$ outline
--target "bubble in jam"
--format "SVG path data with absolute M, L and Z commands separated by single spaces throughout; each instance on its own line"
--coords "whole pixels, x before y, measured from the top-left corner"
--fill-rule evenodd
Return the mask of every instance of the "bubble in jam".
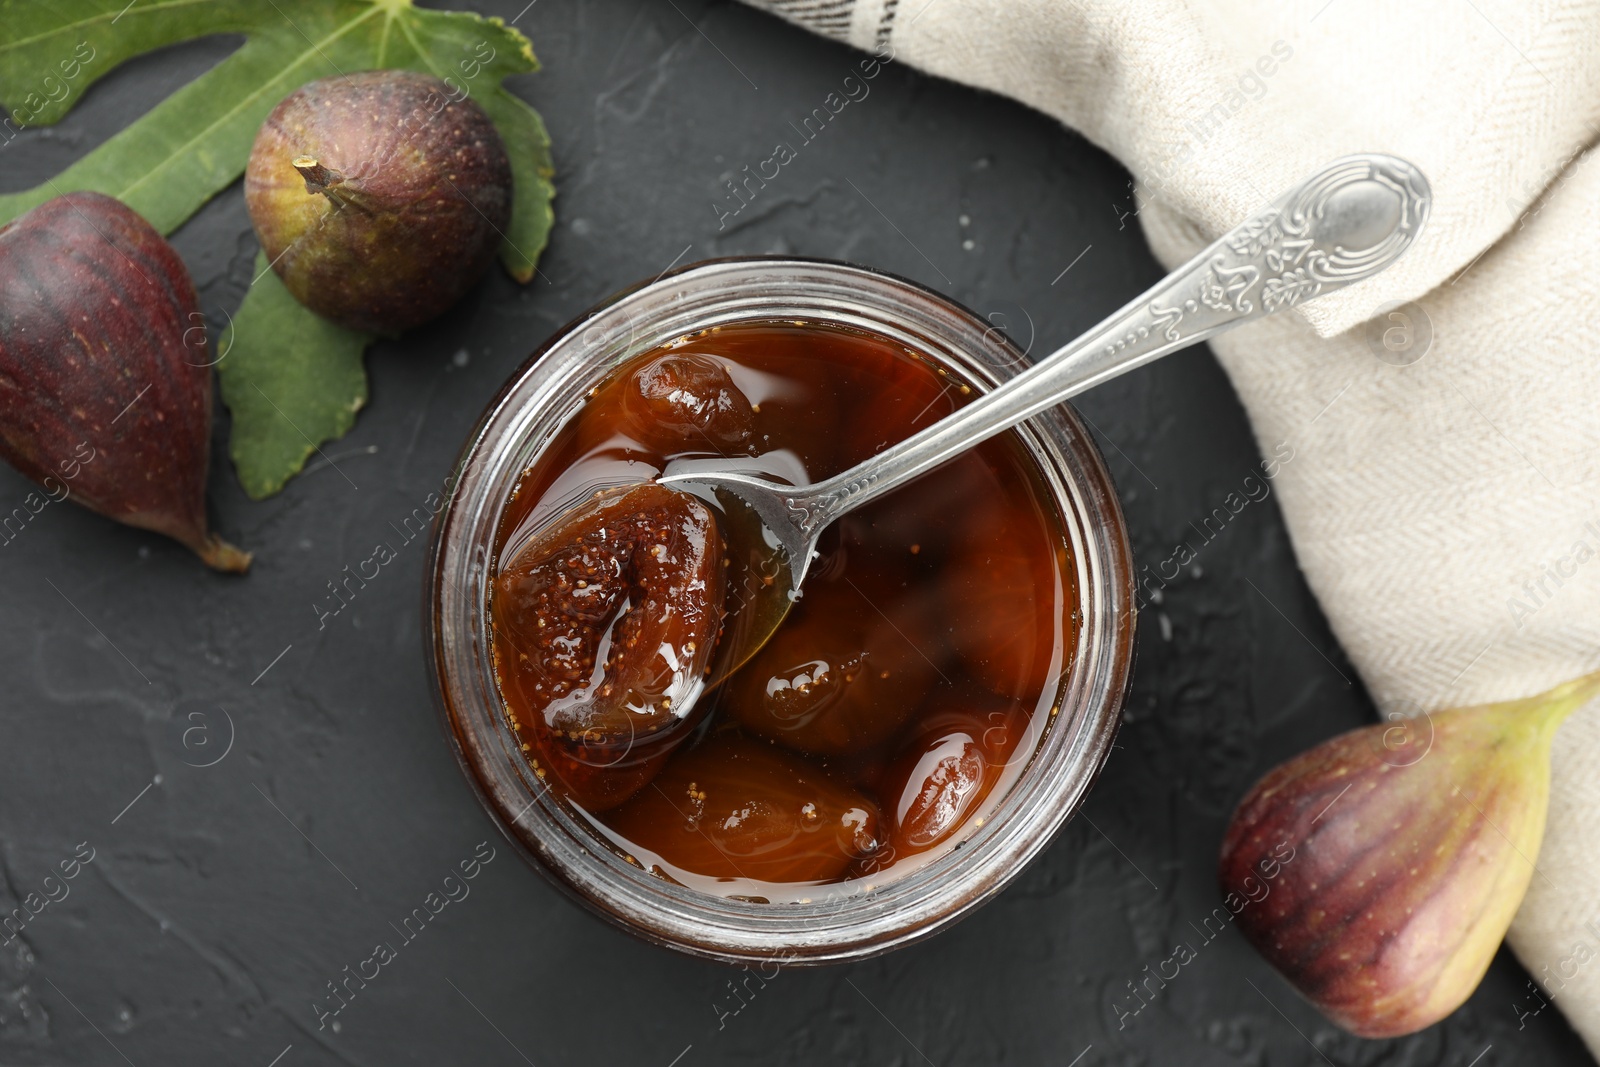
M 494 663 L 509 722 L 535 772 L 584 815 L 609 847 L 664 879 L 717 895 L 769 902 L 808 900 L 883 884 L 941 858 L 981 829 L 1040 743 L 1076 643 L 1076 588 L 1065 526 L 1037 469 L 1015 434 L 1003 435 L 845 517 L 826 532 L 795 608 L 761 651 L 719 686 L 705 688 L 722 630 L 745 578 L 719 534 L 717 512 L 691 495 L 651 483 L 676 460 L 726 454 L 794 482 L 816 481 L 846 469 L 952 412 L 976 394 L 955 373 L 887 338 L 831 325 L 785 321 L 741 324 L 695 334 L 627 361 L 600 385 L 525 473 L 505 510 L 497 540 L 491 614 Z

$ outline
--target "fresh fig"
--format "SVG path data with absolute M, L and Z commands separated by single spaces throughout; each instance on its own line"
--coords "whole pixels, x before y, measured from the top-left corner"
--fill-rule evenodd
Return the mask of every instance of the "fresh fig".
M 512 205 L 512 172 L 503 142 L 484 110 L 467 96 L 458 98 L 436 77 L 405 71 L 369 71 L 310 82 L 280 101 L 258 132 L 245 173 L 247 208 L 266 257 L 297 301 L 350 329 L 392 335 L 434 318 L 455 303 L 490 266 L 508 224 Z
M 150 224 L 121 202 L 94 192 L 73 192 L 46 202 L 0 229 L 0 455 L 57 499 L 70 498 L 117 521 L 170 536 L 194 550 L 207 565 L 222 571 L 245 572 L 251 556 L 208 532 L 205 505 L 212 405 L 210 362 L 195 289 L 180 257 Z M 16 536 L 7 517 L 6 538 Z
M 1397 724 L 1378 724 L 1333 738 L 1276 768 L 1252 788 L 1233 815 L 1221 850 L 1220 883 L 1242 933 L 1287 980 L 1329 1019 L 1360 1037 L 1379 1038 L 1409 1034 L 1441 1020 L 1466 1000 L 1483 977 L 1524 895 L 1534 869 L 1547 815 L 1550 744 L 1562 720 L 1600 692 L 1599 672 L 1524 700 L 1449 710 Z

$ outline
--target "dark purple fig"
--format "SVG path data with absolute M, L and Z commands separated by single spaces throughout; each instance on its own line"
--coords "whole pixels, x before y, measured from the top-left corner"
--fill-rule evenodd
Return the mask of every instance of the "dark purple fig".
M 195 289 L 178 254 L 142 217 L 115 199 L 93 192 L 75 192 L 49 201 L 0 229 L 0 455 L 57 499 L 69 498 L 122 523 L 167 535 L 190 547 L 213 569 L 243 573 L 252 557 L 208 532 L 205 505 L 212 405 L 210 362 Z
M 1600 692 L 1600 673 L 1524 700 L 1449 710 L 1399 724 L 1378 724 L 1333 738 L 1276 768 L 1253 787 L 1234 814 L 1223 844 L 1219 880 L 1241 932 L 1288 981 L 1329 1019 L 1357 1035 L 1379 1039 L 1412 1033 L 1442 1019 L 1463 1003 L 1481 981 L 1525 894 L 1543 836 L 1549 791 L 1552 738 L 1564 718 Z
M 454 304 L 489 267 L 510 220 L 513 176 L 502 140 L 483 108 L 434 77 L 406 71 L 371 71 L 313 81 L 287 96 L 266 119 L 254 142 L 245 177 L 246 204 L 264 253 L 294 298 L 323 316 L 352 329 L 392 335 L 432 319 Z

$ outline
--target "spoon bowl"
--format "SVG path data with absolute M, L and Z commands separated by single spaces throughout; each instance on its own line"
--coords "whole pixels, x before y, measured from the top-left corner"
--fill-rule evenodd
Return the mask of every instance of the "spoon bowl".
M 726 593 L 724 629 L 707 688 L 722 681 L 755 655 L 776 630 L 793 606 L 815 553 L 816 538 L 807 538 L 789 519 L 782 503 L 784 491 L 793 492 L 795 488 L 763 473 L 728 470 L 722 460 L 683 462 L 674 474 L 658 478 L 659 482 L 694 494 L 718 510 L 732 572 Z M 705 470 L 704 481 L 696 473 Z

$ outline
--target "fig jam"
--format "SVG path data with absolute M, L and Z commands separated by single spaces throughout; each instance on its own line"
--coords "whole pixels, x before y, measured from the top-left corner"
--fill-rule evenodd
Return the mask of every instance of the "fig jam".
M 1063 521 L 1017 435 L 1002 434 L 924 477 L 843 517 L 826 532 L 794 609 L 765 646 L 720 685 L 705 685 L 739 573 L 707 505 L 651 482 L 676 460 L 729 457 L 798 485 L 816 482 L 857 464 L 963 406 L 975 392 L 929 358 L 879 335 L 818 323 L 772 321 L 721 327 L 684 337 L 626 362 L 595 388 L 521 479 L 500 520 L 490 612 L 495 670 L 506 714 L 534 771 L 626 858 L 659 876 L 707 893 L 758 901 L 804 901 L 885 883 L 944 854 L 979 827 L 1035 750 L 1051 716 L 1076 638 L 1077 598 Z

